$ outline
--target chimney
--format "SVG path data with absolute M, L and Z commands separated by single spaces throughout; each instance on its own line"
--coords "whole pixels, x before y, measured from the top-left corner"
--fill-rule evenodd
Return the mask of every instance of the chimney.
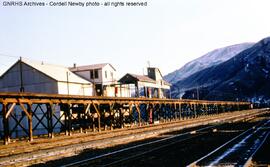
M 75 64 L 74 62 L 73 67 L 76 68 L 76 63 Z

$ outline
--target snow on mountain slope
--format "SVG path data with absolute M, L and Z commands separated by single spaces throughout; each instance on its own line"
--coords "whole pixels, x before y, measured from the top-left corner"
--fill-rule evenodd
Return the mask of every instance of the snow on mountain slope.
M 251 47 L 241 52 L 235 56 L 228 60 L 215 66 L 212 66 L 203 70 L 201 70 L 182 80 L 172 85 L 172 97 L 179 97 L 181 92 L 186 91 L 182 98 L 192 98 L 196 97 L 197 91 L 200 99 L 215 100 L 222 100 L 235 101 L 239 100 L 248 101 L 256 99 L 262 99 L 267 100 L 270 105 L 270 37 L 267 37 L 258 42 Z
M 242 51 L 249 48 L 255 44 L 253 43 L 240 43 L 242 44 L 238 44 L 216 49 L 192 61 L 188 63 L 181 68 L 165 76 L 164 75 L 165 80 L 173 84 L 174 83 L 178 82 L 178 81 L 188 77 L 197 72 L 206 68 L 217 65 L 228 60 Z

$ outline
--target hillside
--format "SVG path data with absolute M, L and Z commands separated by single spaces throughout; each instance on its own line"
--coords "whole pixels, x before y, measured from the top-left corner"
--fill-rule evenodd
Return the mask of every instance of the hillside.
M 213 66 L 217 65 L 228 60 L 242 51 L 252 46 L 255 43 L 241 43 L 243 44 L 238 44 L 216 49 L 192 61 L 188 63 L 181 68 L 165 76 L 164 75 L 165 80 L 173 84 L 183 79 L 188 77 L 193 74 L 199 71 L 207 68 Z
M 269 99 L 270 95 L 270 73 L 269 75 L 270 67 L 270 37 L 262 40 L 257 43 L 251 47 L 241 52 L 234 57 L 218 65 L 207 68 L 192 75 L 185 79 L 173 84 L 172 92 L 174 92 L 173 96 L 177 97 L 177 90 L 182 89 L 191 89 L 191 91 L 187 91 L 184 96 L 184 98 L 194 98 L 198 89 L 200 99 L 219 100 L 248 100 Z

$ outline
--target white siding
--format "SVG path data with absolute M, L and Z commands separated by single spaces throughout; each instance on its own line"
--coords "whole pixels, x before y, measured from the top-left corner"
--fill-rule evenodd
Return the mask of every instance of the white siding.
M 115 87 L 113 87 L 107 86 L 104 91 L 104 96 L 111 97 L 115 97 Z
M 131 97 L 129 87 L 128 89 L 128 85 L 122 85 L 120 90 L 120 85 L 116 85 L 114 86 L 106 86 L 105 90 L 104 91 L 104 96 L 111 97 Z M 116 90 L 117 88 L 117 92 Z
M 92 96 L 92 85 L 86 85 L 74 83 L 58 82 L 58 93 L 61 94 L 79 95 L 83 95 Z
M 117 77 L 116 75 L 116 71 L 108 64 L 102 69 L 102 79 L 103 85 L 109 85 L 115 82 Z M 107 72 L 107 77 L 106 79 L 105 72 L 106 70 Z
M 24 64 L 22 64 L 23 82 L 23 84 L 25 92 L 47 93 L 57 93 L 57 86 L 56 81 L 43 74 L 36 70 Z M 12 68 L 5 74 L 1 80 L 0 89 L 0 91 L 5 92 L 19 92 L 20 88 L 20 73 L 19 64 L 17 64 Z
M 120 87 L 117 88 L 119 88 L 118 92 L 117 97 L 131 97 L 130 91 L 128 85 L 123 85 L 122 84 L 121 89 L 120 91 Z
M 160 88 L 160 86 L 154 83 L 144 82 L 138 82 L 138 85 L 141 86 L 149 87 L 156 88 Z
M 81 71 L 74 71 L 74 73 L 87 80 L 93 83 L 97 84 L 101 84 L 102 82 L 102 70 L 100 69 L 98 69 L 98 79 L 97 77 L 96 79 L 94 74 L 94 79 L 91 79 L 90 75 L 91 77 L 90 71 L 91 71 L 95 72 L 93 70 Z
M 156 80 L 163 80 L 163 78 L 161 74 L 158 69 L 155 69 Z
M 50 77 L 32 67 L 22 63 L 23 83 L 24 88 L 25 92 L 43 93 L 66 94 L 68 93 L 67 88 L 67 82 L 58 82 Z M 20 67 L 18 62 L 10 70 L 6 72 L 0 80 L 0 92 L 18 92 L 20 89 Z M 69 94 L 76 95 L 92 95 L 92 85 L 88 84 L 76 83 L 69 83 Z M 26 115 L 23 113 L 21 108 L 17 106 L 11 114 L 18 119 L 22 118 L 21 124 L 28 130 L 28 121 Z M 15 120 L 10 117 L 9 122 L 11 131 L 14 127 L 16 132 L 12 134 L 12 137 L 27 136 L 20 126 L 15 127 Z M 33 132 L 34 135 L 46 134 L 47 130 L 40 123 Z M 38 118 L 41 119 L 43 115 L 43 111 L 46 111 L 46 106 L 43 104 L 41 108 L 37 108 L 35 112 Z M 60 107 L 57 105 L 55 114 L 58 118 L 60 115 Z M 55 132 L 60 132 L 60 123 L 58 123 L 55 128 Z M 34 128 L 38 121 L 36 117 L 33 117 L 33 126 Z M 3 127 L 0 122 L 0 136 L 4 135 L 3 134 Z M 47 120 L 45 116 L 42 121 L 47 126 Z M 70 74 L 71 80 L 76 79 L 73 75 Z M 53 123 L 56 124 L 56 119 L 53 117 Z M 32 107 L 32 110 L 35 110 L 35 103 Z M 67 73 L 62 73 L 65 78 Z M 2 118 L 0 114 L 0 120 L 2 123 Z M 78 82 L 82 80 L 81 77 Z M 0 112 L 2 107 L 0 106 Z M 87 81 L 84 82 L 87 83 Z

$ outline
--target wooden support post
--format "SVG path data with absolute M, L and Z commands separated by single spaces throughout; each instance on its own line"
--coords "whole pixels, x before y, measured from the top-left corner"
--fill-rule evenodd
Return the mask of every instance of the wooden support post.
M 51 109 L 51 106 L 48 104 L 46 104 L 46 112 L 47 126 L 47 134 L 49 139 L 50 137 L 50 132 L 51 130 L 50 127 L 51 129 L 50 124 L 50 114 L 49 113 Z M 41 104 L 36 104 L 39 105 Z
M 184 120 L 186 116 L 186 111 L 187 107 L 186 104 L 181 104 L 181 111 L 180 109 L 182 116 L 181 114 L 181 119 Z
M 204 116 L 207 115 L 207 105 L 205 104 L 203 104 L 203 114 Z
M 114 116 L 113 106 L 114 105 L 110 104 L 110 112 L 109 110 L 110 114 L 110 130 L 113 130 L 113 126 Z
M 185 110 L 185 119 L 189 119 L 190 115 L 190 104 L 188 103 L 186 103 Z
M 85 115 L 85 120 L 87 116 L 87 120 L 89 120 L 89 122 L 92 122 L 90 121 L 90 114 L 89 114 L 89 110 L 91 105 L 92 105 L 87 103 L 87 106 L 86 109 L 85 108 L 84 115 Z M 87 128 L 85 129 L 85 133 L 87 133 L 87 129 L 90 129 L 90 125 L 88 124 L 88 126 L 86 126 L 87 125 L 87 123 L 86 124 L 85 127 Z M 86 120 L 85 121 L 86 121 Z M 87 122 L 88 122 L 88 121 Z
M 164 104 L 164 111 L 163 115 L 165 115 L 165 122 L 169 121 L 167 119 L 167 111 L 166 104 Z
M 119 117 L 120 115 L 120 127 L 123 128 L 124 128 L 123 117 L 123 109 L 122 106 L 119 110 L 119 115 L 120 113 Z
M 177 109 L 177 104 L 175 103 L 173 103 L 173 107 L 174 117 L 175 122 L 177 119 L 177 111 L 176 113 Z
M 98 115 L 98 131 L 101 132 L 101 117 L 100 119 L 101 115 L 100 112 L 96 105 L 95 104 L 94 102 L 93 105 Z
M 99 115 L 98 118 L 98 131 L 101 132 L 101 119 Z
M 181 103 L 179 103 L 179 120 L 183 119 L 182 118 L 181 113 L 182 115 L 182 110 Z
M 64 109 L 65 123 L 65 135 L 71 135 L 71 109 L 70 104 L 66 103 L 62 104 L 61 103 L 62 107 L 63 111 Z
M 95 119 L 93 115 L 92 120 L 92 129 L 94 133 L 95 131 Z
M 32 104 L 27 104 L 27 111 L 29 114 L 28 122 L 28 126 L 29 130 L 28 128 L 29 134 L 29 140 L 30 142 L 33 141 L 33 125 L 32 116 L 32 112 L 31 108 Z
M 106 110 L 104 110 L 104 131 L 108 130 L 107 129 L 107 125 L 106 122 L 107 124 L 107 119 L 108 119 L 105 114 L 106 114 Z
M 155 118 L 155 113 L 154 115 L 155 111 L 155 104 L 153 104 L 151 110 L 152 108 L 152 115 L 151 113 L 152 118 L 151 121 L 152 119 L 152 124 L 154 124 Z
M 32 127 L 33 129 L 32 124 L 32 116 L 31 105 L 33 104 L 28 103 L 27 106 L 27 110 L 24 106 L 23 103 L 19 102 L 20 105 L 23 111 L 24 111 L 28 118 L 28 129 L 29 141 L 33 141 L 33 138 Z
M 194 109 L 194 115 L 196 119 L 197 117 L 197 107 L 198 109 L 197 103 L 193 105 L 195 106 L 193 107 Z
M 2 108 L 3 118 L 4 134 L 4 144 L 7 145 L 8 145 L 8 144 L 10 141 L 9 126 L 9 120 L 7 114 L 7 107 L 8 107 L 7 103 L 3 103 L 2 107 L 4 108 Z
M 68 104 L 68 135 L 71 136 L 72 134 L 72 104 Z
M 160 106 L 161 105 L 157 104 L 158 107 L 154 109 L 156 110 L 153 112 L 157 112 L 156 113 L 157 118 L 156 116 L 157 121 L 161 120 L 160 119 L 159 115 L 160 113 L 159 114 L 160 110 L 159 112 Z M 154 119 L 155 119 L 155 118 L 154 117 Z
M 64 116 L 65 120 L 64 121 L 65 135 L 68 135 L 68 110 L 69 110 L 67 106 L 67 104 L 61 104 L 61 107 L 64 113 Z
M 77 118 L 79 121 L 79 133 L 83 133 L 84 120 L 83 122 L 84 118 L 84 116 L 85 116 L 83 111 L 84 111 L 85 106 L 83 103 L 83 110 L 80 110 L 80 108 L 77 112 L 77 117 L 79 118 Z
M 148 107 L 149 111 L 148 110 L 149 120 L 149 124 L 153 124 L 154 120 L 153 119 L 153 111 L 154 105 L 151 106 L 149 103 Z
M 139 121 L 138 119 L 139 122 L 139 126 L 141 126 L 141 113 L 140 109 L 139 104 L 135 104 L 136 109 L 138 113 L 138 117 Z
M 46 103 L 47 113 L 47 124 L 48 130 L 47 128 L 48 132 L 48 136 L 49 138 L 53 138 L 54 137 L 53 130 L 53 116 L 54 110 L 53 112 L 54 108 L 53 110 L 53 104 L 51 103 L 47 104 Z
M 114 115 L 113 110 L 110 110 L 110 130 L 113 130 L 113 125 Z
M 174 111 L 175 111 L 174 106 L 174 104 L 169 104 L 170 108 L 170 119 L 172 122 L 175 118 Z
M 172 108 L 171 104 L 166 105 L 169 107 L 167 107 L 168 111 L 167 109 L 169 120 L 170 123 L 172 120 L 172 115 L 171 111 L 172 113 Z
M 129 115 L 131 119 L 130 120 L 131 125 L 133 126 L 134 124 L 133 109 L 133 107 L 131 103 L 129 103 Z

